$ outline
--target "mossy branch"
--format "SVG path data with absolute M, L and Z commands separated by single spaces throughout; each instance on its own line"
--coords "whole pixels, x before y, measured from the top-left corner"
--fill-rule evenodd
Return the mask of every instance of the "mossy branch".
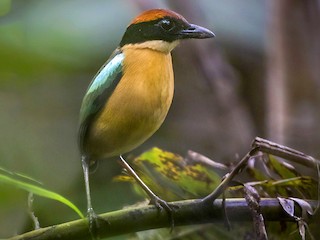
M 232 199 L 226 199 L 224 206 L 222 200 L 218 199 L 208 205 L 208 201 L 194 200 L 190 200 L 175 202 L 173 203 L 179 208 L 174 212 L 175 226 L 181 226 L 217 222 L 222 222 L 225 218 L 225 211 L 230 221 L 252 221 L 250 211 L 244 198 L 234 198 Z M 164 211 L 159 212 L 156 207 L 149 205 L 101 214 L 100 227 L 98 231 L 99 238 L 103 238 L 146 230 L 151 229 L 170 227 L 170 222 L 167 213 Z M 63 240 L 76 239 L 80 240 L 85 239 L 91 239 L 86 220 L 76 220 L 28 232 L 11 238 L 11 240 L 36 240 L 59 239 Z M 261 199 L 260 204 L 262 213 L 264 217 L 265 221 L 293 221 L 295 220 L 284 212 L 277 199 Z M 317 205 L 317 201 L 309 200 L 309 204 L 314 207 Z M 297 208 L 297 216 L 301 210 Z

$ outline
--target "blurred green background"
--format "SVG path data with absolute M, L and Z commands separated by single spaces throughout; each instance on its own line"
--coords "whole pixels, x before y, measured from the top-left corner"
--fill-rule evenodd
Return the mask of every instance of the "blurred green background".
M 78 112 L 86 89 L 93 76 L 116 47 L 131 19 L 143 10 L 158 7 L 169 8 L 182 14 L 191 22 L 207 27 L 216 33 L 215 39 L 182 43 L 173 53 L 176 86 L 174 101 L 166 122 L 155 135 L 131 154 L 136 155 L 154 146 L 184 155 L 188 149 L 200 152 L 217 161 L 233 161 L 250 149 L 250 141 L 257 135 L 264 137 L 272 136 L 268 122 L 268 99 L 266 83 L 270 66 L 267 59 L 270 48 L 270 29 L 269 25 L 271 7 L 264 1 L 254 0 L 238 1 L 234 0 L 220 1 L 216 0 L 180 1 L 79 0 L 52 1 L 47 0 L 0 0 L 0 166 L 15 172 L 21 172 L 42 182 L 46 188 L 58 192 L 72 201 L 85 212 L 86 203 L 81 164 L 77 146 Z M 115 210 L 139 200 L 125 183 L 113 183 L 111 179 L 122 171 L 116 159 L 101 162 L 98 170 L 91 178 L 93 204 L 97 213 Z M 32 225 L 27 213 L 27 193 L 0 184 L 0 237 L 8 237 L 31 229 Z M 313 127 L 319 118 L 316 108 L 319 104 L 319 97 L 304 100 L 297 115 L 302 117 L 298 124 L 302 128 L 289 127 L 299 131 L 296 135 L 272 138 L 315 155 L 319 155 L 319 134 Z M 77 215 L 66 207 L 56 202 L 35 197 L 34 209 L 42 227 L 75 219 Z M 304 129 L 306 123 L 308 132 Z

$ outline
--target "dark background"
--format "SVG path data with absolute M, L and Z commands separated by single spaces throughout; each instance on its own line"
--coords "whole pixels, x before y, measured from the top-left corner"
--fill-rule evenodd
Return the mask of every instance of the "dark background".
M 216 39 L 183 42 L 173 53 L 175 76 L 175 97 L 166 121 L 155 135 L 131 154 L 136 155 L 154 146 L 185 155 L 189 149 L 199 152 L 217 161 L 235 161 L 250 149 L 250 143 L 255 136 L 260 136 L 298 149 L 319 158 L 320 149 L 319 123 L 320 45 L 320 1 L 276 0 L 262 1 L 256 0 L 236 1 L 200 0 L 140 1 L 118 0 L 67 0 L 63 1 L 35 0 L 1 0 L 0 8 L 0 166 L 9 170 L 22 173 L 41 181 L 45 188 L 55 191 L 70 199 L 85 212 L 86 203 L 81 164 L 77 146 L 77 132 L 79 108 L 87 86 L 96 72 L 116 47 L 131 19 L 145 9 L 159 7 L 172 9 L 183 15 L 191 22 L 215 31 Z M 126 183 L 113 183 L 111 179 L 122 171 L 115 158 L 102 161 L 98 170 L 91 178 L 93 205 L 98 213 L 114 210 L 133 203 L 140 199 L 133 194 Z M 0 183 L 0 237 L 8 237 L 31 229 L 31 222 L 27 212 L 27 193 Z M 53 201 L 35 197 L 34 209 L 42 227 L 75 219 L 77 215 L 65 206 Z

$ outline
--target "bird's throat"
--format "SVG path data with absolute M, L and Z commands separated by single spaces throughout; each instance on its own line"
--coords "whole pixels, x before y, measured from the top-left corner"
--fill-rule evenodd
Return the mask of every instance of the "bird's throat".
M 122 47 L 122 49 L 138 49 L 136 50 L 143 49 L 150 49 L 168 54 L 169 53 L 179 44 L 179 40 L 173 41 L 174 42 L 169 42 L 161 40 L 150 40 L 152 41 L 141 42 L 143 43 L 128 44 Z

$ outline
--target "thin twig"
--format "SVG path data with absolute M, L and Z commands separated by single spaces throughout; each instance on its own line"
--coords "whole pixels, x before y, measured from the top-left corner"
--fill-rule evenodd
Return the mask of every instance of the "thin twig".
M 228 170 L 229 169 L 226 165 L 215 161 L 197 152 L 190 150 L 187 153 L 187 158 L 186 156 L 187 161 L 190 157 L 192 159 L 192 163 L 199 163 L 205 166 L 211 167 L 214 169 Z
M 319 166 L 320 162 L 320 161 L 312 157 L 294 149 L 278 144 L 262 138 L 258 137 L 256 137 L 252 143 L 252 147 L 258 147 L 259 151 L 286 159 L 300 164 L 311 168 L 315 168 L 318 163 Z
M 229 184 L 232 180 L 241 170 L 247 166 L 247 163 L 250 158 L 256 154 L 259 150 L 259 148 L 257 147 L 253 147 L 240 161 L 230 173 L 226 174 L 225 178 L 223 180 L 215 190 L 210 194 L 204 198 L 203 197 L 202 201 L 207 203 L 212 202 L 218 198 L 228 186 Z
M 316 169 L 317 173 L 318 181 L 318 200 L 320 199 L 320 160 L 316 159 L 311 156 L 307 155 L 302 152 L 296 150 L 270 141 L 259 137 L 256 137 L 252 143 L 252 147 L 258 147 L 260 151 L 266 153 L 271 154 L 302 165 L 308 167 L 312 169 Z M 319 200 L 317 205 L 314 211 L 317 212 L 320 206 L 320 202 Z
M 202 201 L 207 202 L 212 202 L 219 197 L 228 186 L 233 179 L 241 170 L 247 166 L 248 160 L 259 152 L 267 153 L 279 157 L 287 159 L 311 168 L 319 168 L 320 161 L 310 156 L 291 148 L 281 145 L 259 137 L 256 137 L 252 144 L 252 148 L 245 156 L 235 167 L 230 173 L 228 173 L 218 187 L 209 195 L 202 199 Z
M 28 195 L 28 212 L 34 225 L 35 230 L 40 228 L 40 224 L 38 219 L 35 215 L 34 211 L 33 210 L 33 203 L 34 199 L 33 194 L 31 191 Z

